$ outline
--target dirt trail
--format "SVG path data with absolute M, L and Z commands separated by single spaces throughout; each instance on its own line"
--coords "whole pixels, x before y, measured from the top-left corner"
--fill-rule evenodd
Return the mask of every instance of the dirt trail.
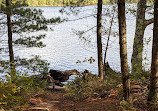
M 119 100 L 117 100 L 114 98 L 102 98 L 95 99 L 89 98 L 85 100 L 81 101 L 74 101 L 66 96 L 66 92 L 63 90 L 55 90 L 46 94 L 42 93 L 39 93 L 33 96 L 34 97 L 30 99 L 30 104 L 27 108 L 23 108 L 23 110 L 28 111 L 121 111 L 121 109 L 119 105 Z
M 30 103 L 28 107 L 26 108 L 27 107 L 21 108 L 25 111 L 122 111 L 122 109 L 120 105 L 121 98 L 122 98 L 120 94 L 119 96 L 118 90 L 114 89 L 113 88 L 110 92 L 110 95 L 107 97 L 102 98 L 98 97 L 97 99 L 91 98 L 86 99 L 81 101 L 75 101 L 70 98 L 67 97 L 64 89 L 60 90 L 56 90 L 50 91 L 47 93 L 41 93 L 33 94 L 32 98 L 30 99 Z M 147 89 L 148 82 L 131 82 L 131 94 L 132 98 L 137 100 L 133 105 L 134 111 L 148 111 L 149 109 L 150 108 L 146 105 L 146 101 L 148 92 L 148 87 Z M 119 86 L 118 88 L 122 87 L 118 85 Z

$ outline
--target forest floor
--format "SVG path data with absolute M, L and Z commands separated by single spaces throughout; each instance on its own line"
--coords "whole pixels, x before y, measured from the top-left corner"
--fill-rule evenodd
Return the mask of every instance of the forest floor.
M 28 106 L 21 107 L 22 110 L 27 111 L 120 111 L 124 110 L 125 107 L 130 108 L 127 110 L 136 111 L 149 111 L 149 107 L 146 105 L 146 101 L 148 92 L 147 84 L 148 85 L 147 81 L 143 82 L 139 82 L 134 81 L 136 82 L 131 82 L 131 97 L 133 98 L 130 102 L 130 104 L 128 104 L 124 103 L 123 105 L 119 104 L 121 103 L 121 93 L 119 96 L 119 91 L 117 90 L 122 85 L 118 85 L 116 88 L 116 89 L 112 89 L 110 92 L 110 95 L 107 96 L 102 98 L 101 97 L 93 98 L 88 98 L 84 100 L 76 100 L 76 101 L 66 95 L 66 91 L 64 89 L 62 90 L 57 90 L 49 91 L 46 93 L 42 93 L 42 92 L 34 94 L 33 93 L 31 99 L 30 97 L 30 102 Z
M 35 94 L 33 98 L 30 99 L 30 104 L 27 108 L 25 107 L 22 108 L 23 110 L 28 111 L 35 111 L 39 110 L 48 111 L 121 111 L 119 100 L 111 97 L 105 98 L 95 98 L 97 99 L 92 98 L 88 98 L 85 100 L 81 100 L 75 101 L 72 99 L 66 96 L 66 92 L 63 90 L 55 90 L 51 92 L 46 93 L 48 94 L 41 93 Z

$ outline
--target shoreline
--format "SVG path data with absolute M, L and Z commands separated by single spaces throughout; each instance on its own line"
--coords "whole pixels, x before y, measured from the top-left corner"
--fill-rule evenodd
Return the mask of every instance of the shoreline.
M 97 4 L 91 4 L 89 5 L 77 5 L 79 6 L 75 5 L 77 6 L 69 5 L 41 5 L 33 6 L 29 6 L 29 5 L 25 7 L 78 7 L 91 6 L 97 6 Z M 112 5 L 117 3 L 105 3 L 102 5 Z M 132 2 L 128 2 L 125 4 L 135 4 L 137 2 L 130 3 Z

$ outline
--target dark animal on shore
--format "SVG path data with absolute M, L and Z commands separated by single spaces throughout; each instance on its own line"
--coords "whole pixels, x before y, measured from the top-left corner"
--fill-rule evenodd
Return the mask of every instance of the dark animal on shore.
M 77 70 L 73 69 L 75 70 L 68 70 L 64 71 L 54 70 L 51 69 L 48 74 L 47 76 L 48 76 L 53 84 L 53 89 L 55 85 L 62 86 L 64 85 L 60 82 L 64 82 L 68 80 L 69 78 L 69 76 L 74 75 L 79 75 L 80 74 Z
M 80 73 L 76 70 L 68 70 L 64 71 L 54 70 L 51 69 L 49 72 L 50 76 L 54 78 L 52 79 L 59 81 L 60 82 L 64 82 L 68 80 L 69 78 L 69 76 L 74 75 L 79 75 Z

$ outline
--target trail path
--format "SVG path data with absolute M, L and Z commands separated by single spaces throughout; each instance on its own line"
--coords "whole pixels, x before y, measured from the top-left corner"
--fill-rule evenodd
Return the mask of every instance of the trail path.
M 34 95 L 34 97 L 30 99 L 30 103 L 29 107 L 23 109 L 23 110 L 28 111 L 121 111 L 121 109 L 119 105 L 119 100 L 117 100 L 114 98 L 99 98 L 95 99 L 89 98 L 85 100 L 81 101 L 74 101 L 66 96 L 66 92 L 63 90 L 55 90 L 46 94 L 42 93 L 37 93 L 39 94 Z
M 114 89 L 113 88 L 110 92 L 110 94 L 108 97 L 100 98 L 102 97 L 95 98 L 97 99 L 92 98 L 88 98 L 84 100 L 76 101 L 72 100 L 72 99 L 67 97 L 66 95 L 66 91 L 63 89 L 61 90 L 54 90 L 47 93 L 41 93 L 33 94 L 32 98 L 30 99 L 30 103 L 28 107 L 26 108 L 27 107 L 21 108 L 25 111 L 121 111 L 124 109 L 122 109 L 120 104 L 121 98 L 120 100 L 121 95 L 119 95 L 118 90 Z M 134 109 L 130 109 L 130 111 L 149 111 L 149 107 L 146 104 L 146 102 L 148 91 L 147 87 L 148 83 L 146 82 L 132 82 L 131 85 L 131 95 L 133 99 L 137 99 L 137 100 L 134 104 L 133 102 Z M 117 87 L 121 87 L 120 85 Z

